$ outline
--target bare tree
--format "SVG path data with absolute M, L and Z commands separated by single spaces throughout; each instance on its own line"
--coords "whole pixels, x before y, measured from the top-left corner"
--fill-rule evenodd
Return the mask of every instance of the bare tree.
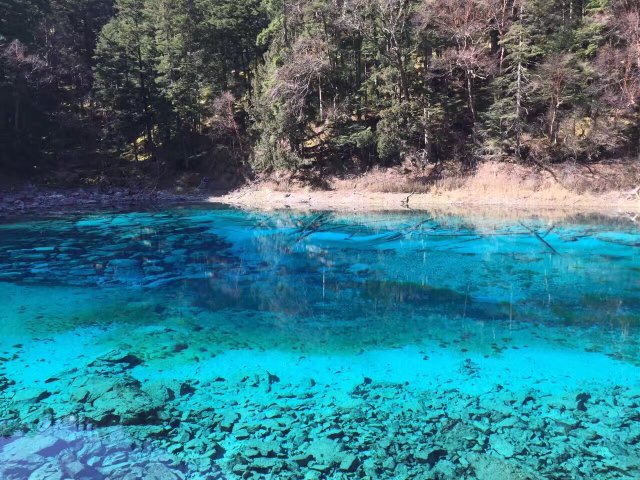
M 4 73 L 8 79 L 14 82 L 16 87 L 14 93 L 14 101 L 13 122 L 14 132 L 19 132 L 21 125 L 21 117 L 22 103 L 25 99 L 26 90 L 24 87 L 30 86 L 43 87 L 55 83 L 55 79 L 47 65 L 46 61 L 37 55 L 30 54 L 24 44 L 18 40 L 14 40 L 5 45 L 0 45 L 0 56 L 5 63 L 7 72 Z
M 466 87 L 468 99 L 468 106 L 472 117 L 473 141 L 477 141 L 476 110 L 474 104 L 474 84 L 476 79 L 483 79 L 493 72 L 495 65 L 491 59 L 486 40 L 490 29 L 491 10 L 480 0 L 424 0 L 423 9 L 423 18 L 429 18 L 445 36 L 450 44 L 443 54 L 443 60 L 447 64 L 451 76 L 461 73 Z
M 572 99 L 571 91 L 578 79 L 578 73 L 574 66 L 574 60 L 573 55 L 566 53 L 555 53 L 550 55 L 542 65 L 539 66 L 537 78 L 534 83 L 534 87 L 537 87 L 542 95 L 547 98 L 549 104 L 548 119 L 548 130 L 549 138 L 553 144 L 557 143 L 558 138 L 559 108 L 566 102 Z
M 268 92 L 268 97 L 273 101 L 281 101 L 289 115 L 303 122 L 305 108 L 307 104 L 307 98 L 314 85 L 318 86 L 320 104 L 322 102 L 321 93 L 321 85 L 322 77 L 328 67 L 328 58 L 325 45 L 319 37 L 300 37 L 293 47 L 293 51 L 290 57 L 281 68 L 277 70 L 274 80 Z
M 242 148 L 242 142 L 240 130 L 238 124 L 235 119 L 235 112 L 234 108 L 236 99 L 231 92 L 226 91 L 214 99 L 212 107 L 213 115 L 211 122 L 212 132 L 214 139 L 224 140 L 229 138 L 233 138 L 233 144 L 237 141 L 240 148 Z
M 626 115 L 635 119 L 636 141 L 636 154 L 640 162 L 640 6 L 637 2 L 621 0 L 617 0 L 612 3 L 613 15 L 606 19 L 609 26 L 614 33 L 610 42 L 599 50 L 596 64 L 598 75 L 597 92 L 603 103 L 613 110 L 616 120 L 619 116 Z

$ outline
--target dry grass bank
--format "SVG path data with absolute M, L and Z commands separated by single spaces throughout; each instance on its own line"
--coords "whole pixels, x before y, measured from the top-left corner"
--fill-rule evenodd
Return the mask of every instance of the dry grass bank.
M 292 209 L 355 211 L 391 210 L 405 208 L 417 209 L 452 208 L 465 210 L 470 207 L 509 212 L 515 210 L 563 210 L 569 212 L 640 212 L 640 197 L 631 191 L 640 184 L 640 166 L 606 164 L 588 165 L 563 165 L 555 167 L 531 167 L 486 161 L 470 173 L 441 167 L 415 171 L 408 167 L 399 167 L 391 169 L 377 169 L 358 176 L 323 179 L 323 188 L 313 188 L 289 174 L 275 174 L 225 195 L 210 197 L 211 201 L 222 202 L 250 208 L 269 209 L 294 208 Z

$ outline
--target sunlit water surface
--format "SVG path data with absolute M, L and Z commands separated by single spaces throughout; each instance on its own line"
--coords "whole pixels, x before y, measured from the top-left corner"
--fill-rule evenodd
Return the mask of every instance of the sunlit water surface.
M 640 478 L 640 228 L 633 221 L 574 217 L 559 221 L 529 219 L 510 221 L 409 212 L 382 214 L 258 213 L 213 206 L 134 212 L 65 214 L 0 223 L 0 479 L 357 478 L 521 479 L 530 478 Z

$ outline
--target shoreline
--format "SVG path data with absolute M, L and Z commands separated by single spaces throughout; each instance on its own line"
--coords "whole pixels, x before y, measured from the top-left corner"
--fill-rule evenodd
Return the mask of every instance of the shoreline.
M 399 168 L 376 169 L 357 176 L 353 175 L 344 177 L 325 176 L 322 190 L 312 188 L 286 172 L 275 172 L 225 195 L 211 196 L 209 200 L 246 208 L 253 208 L 261 210 L 290 208 L 296 210 L 330 210 L 348 212 L 392 210 L 487 210 L 491 214 L 498 212 L 513 215 L 514 211 L 534 213 L 553 210 L 570 213 L 585 212 L 614 214 L 628 212 L 640 213 L 640 173 L 630 168 L 625 171 L 611 165 L 595 165 L 585 170 L 565 165 L 545 168 L 540 170 L 531 167 L 493 162 L 481 163 L 472 174 L 458 174 L 454 171 L 438 175 L 431 169 L 420 171 Z
M 471 198 L 465 195 L 465 189 L 438 193 L 400 193 L 370 192 L 354 190 L 306 191 L 279 191 L 268 188 L 245 187 L 229 194 L 209 196 L 206 201 L 213 203 L 223 203 L 245 209 L 270 210 L 284 209 L 301 210 L 327 210 L 347 212 L 360 212 L 416 210 L 487 210 L 494 213 L 502 212 L 537 212 L 554 211 L 570 213 L 588 213 L 611 214 L 640 212 L 640 197 L 632 198 L 625 198 L 623 192 L 617 192 L 599 195 L 572 195 L 563 199 L 546 196 L 544 191 L 525 196 L 488 195 Z
M 578 214 L 596 214 L 610 216 L 626 216 L 636 222 L 640 222 L 640 218 L 633 218 L 640 213 L 640 197 L 627 192 L 612 192 L 604 194 L 567 194 L 559 197 L 555 192 L 543 190 L 537 192 L 527 191 L 520 195 L 477 193 L 463 187 L 455 190 L 437 191 L 433 193 L 391 192 L 373 192 L 364 190 L 338 188 L 330 190 L 315 190 L 300 188 L 281 190 L 259 184 L 245 186 L 227 193 L 183 192 L 177 193 L 166 190 L 131 192 L 126 189 L 110 189 L 105 194 L 86 190 L 41 190 L 36 188 L 14 192 L 0 192 L 0 218 L 7 218 L 25 213 L 67 211 L 77 209 L 125 208 L 218 203 L 246 210 L 271 211 L 279 210 L 306 211 L 331 211 L 343 213 L 358 213 L 394 211 L 427 211 L 435 213 L 463 215 L 469 213 L 483 217 L 514 218 L 523 215 L 555 218 Z
M 46 190 L 35 187 L 11 192 L 0 192 L 0 219 L 36 211 L 41 211 L 49 213 L 60 211 L 72 211 L 79 208 L 84 210 L 106 208 L 148 207 L 163 205 L 205 203 L 209 200 L 207 195 L 195 192 L 185 193 L 177 193 L 165 190 L 132 192 L 128 189 L 121 189 L 111 188 L 104 193 L 82 189 L 66 190 L 68 189 Z

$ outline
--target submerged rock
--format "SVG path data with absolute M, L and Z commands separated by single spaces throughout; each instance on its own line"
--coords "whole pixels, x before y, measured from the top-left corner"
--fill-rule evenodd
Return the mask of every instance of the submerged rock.
M 0 462 L 9 462 L 18 460 L 29 457 L 30 455 L 35 454 L 45 457 L 50 456 L 54 456 L 68 446 L 68 443 L 61 439 L 54 436 L 40 434 L 32 436 L 23 436 L 5 445 L 0 454 Z
M 515 448 L 503 435 L 494 434 L 490 436 L 490 447 L 500 455 L 506 458 L 510 458 L 514 456 L 515 452 Z
M 343 456 L 339 466 L 340 471 L 347 472 L 354 472 L 357 468 L 358 464 L 358 460 L 355 454 L 351 453 L 348 453 Z M 395 468 L 395 463 L 394 466 Z
M 499 479 L 520 480 L 541 480 L 545 477 L 540 475 L 533 471 L 529 471 L 521 467 L 500 459 L 491 457 L 486 455 L 472 454 L 467 457 L 470 465 L 474 470 L 476 480 L 495 480 Z
M 441 459 L 447 456 L 448 452 L 443 449 L 428 449 L 424 448 L 413 454 L 418 463 L 426 464 L 432 467 Z
M 93 419 L 98 425 L 107 425 L 115 423 L 130 424 L 140 424 L 145 425 L 158 420 L 158 412 L 164 405 L 160 398 L 151 396 L 140 388 L 139 382 L 131 381 L 122 381 L 117 383 L 110 389 L 95 399 L 92 405 L 92 410 L 86 413 L 88 417 Z
M 63 480 L 66 476 L 59 464 L 55 461 L 51 461 L 43 465 L 34 471 L 28 476 L 28 480 Z
M 180 475 L 176 472 L 170 469 L 162 463 L 152 463 L 145 468 L 144 475 L 145 480 L 181 480 L 185 477 L 182 475 Z

